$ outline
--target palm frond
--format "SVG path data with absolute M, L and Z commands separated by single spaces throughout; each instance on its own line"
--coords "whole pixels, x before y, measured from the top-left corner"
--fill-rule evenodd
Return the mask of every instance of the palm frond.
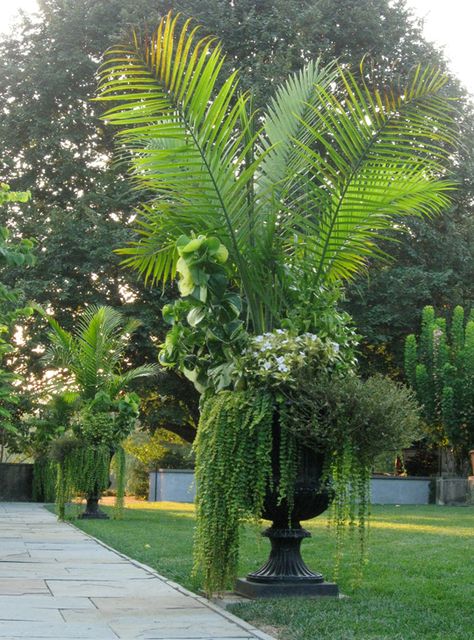
M 445 177 L 445 166 L 455 140 L 452 114 L 453 106 L 440 92 L 446 80 L 437 70 L 428 69 L 423 72 L 417 69 L 411 82 L 397 92 L 390 90 L 372 93 L 365 85 L 360 89 L 352 75 L 341 71 L 340 75 L 345 94 L 342 100 L 323 87 L 318 85 L 311 106 L 313 121 L 301 121 L 306 129 L 305 140 L 295 140 L 300 150 L 301 158 L 307 168 L 298 175 L 286 196 L 286 210 L 281 217 L 280 231 L 294 250 L 294 236 L 304 238 L 304 256 L 314 265 L 316 281 L 331 281 L 349 278 L 366 263 L 366 258 L 375 251 L 380 234 L 392 227 L 405 216 L 435 215 L 449 204 L 448 192 L 454 187 Z
M 177 256 L 171 238 L 176 239 L 175 231 L 178 227 L 181 233 L 199 232 L 217 235 L 228 247 L 234 262 L 246 277 L 242 249 L 248 240 L 249 222 L 246 215 L 247 185 L 253 178 L 255 168 L 245 167 L 246 150 L 255 143 L 237 124 L 245 120 L 248 98 L 237 93 L 238 82 L 236 72 L 220 84 L 220 72 L 224 59 L 220 47 L 209 37 L 198 38 L 198 30 L 189 20 L 178 30 L 179 16 L 169 15 L 164 18 L 151 38 L 139 39 L 135 33 L 129 45 L 110 48 L 100 74 L 99 99 L 117 103 L 102 116 L 106 121 L 121 128 L 118 134 L 118 143 L 130 155 L 133 178 L 156 195 L 140 215 L 139 240 L 118 252 L 126 256 L 125 263 L 137 269 L 148 281 L 166 280 L 174 275 Z
M 312 96 L 316 90 L 316 86 L 324 87 L 328 92 L 338 79 L 338 71 L 335 63 L 322 67 L 318 60 L 309 62 L 305 67 L 298 72 L 291 75 L 285 83 L 279 88 L 269 104 L 265 118 L 264 127 L 259 140 L 261 147 L 267 151 L 261 165 L 261 175 L 259 179 L 260 196 L 272 197 L 274 201 L 278 201 L 282 192 L 294 175 L 302 170 L 302 159 L 296 140 L 300 142 L 304 141 L 307 129 L 314 120 L 314 112 L 310 105 Z
M 98 306 L 92 305 L 84 310 L 73 333 L 68 332 L 61 328 L 55 319 L 40 310 L 53 329 L 49 334 L 51 345 L 45 354 L 49 363 L 66 370 L 71 378 L 69 386 L 79 389 L 82 399 L 93 399 L 99 390 L 105 391 L 113 397 L 135 378 L 155 375 L 159 369 L 157 365 L 145 365 L 122 373 L 121 369 L 129 335 L 135 331 L 141 322 L 134 319 L 126 320 L 121 312 L 108 306 Z M 64 389 L 64 381 L 62 376 L 59 383 L 55 381 L 53 387 Z
M 113 375 L 110 380 L 110 390 L 112 397 L 116 396 L 119 392 L 128 387 L 131 382 L 137 379 L 147 377 L 154 377 L 160 372 L 161 368 L 158 364 L 145 364 L 122 373 Z

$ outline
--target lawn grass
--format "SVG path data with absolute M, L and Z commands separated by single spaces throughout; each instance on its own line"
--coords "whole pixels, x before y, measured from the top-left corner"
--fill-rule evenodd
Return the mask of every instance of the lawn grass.
M 349 597 L 341 600 L 326 600 L 296 599 L 257 601 L 234 606 L 233 612 L 258 626 L 269 629 L 282 640 L 471 640 L 474 636 L 474 507 L 405 506 L 373 506 L 369 558 L 362 585 L 354 585 L 357 551 L 355 543 L 348 543 L 346 555 L 338 580 L 342 592 Z M 190 577 L 194 515 L 191 505 L 143 503 L 126 509 L 122 521 L 77 521 L 77 526 L 122 552 L 153 567 L 160 573 L 195 591 L 199 585 Z M 334 547 L 331 533 L 327 531 L 324 517 L 304 523 L 314 536 L 303 544 L 303 554 L 310 567 L 322 571 L 327 579 L 331 579 Z M 268 542 L 260 537 L 252 526 L 243 533 L 241 552 L 241 575 L 260 566 L 268 553 Z

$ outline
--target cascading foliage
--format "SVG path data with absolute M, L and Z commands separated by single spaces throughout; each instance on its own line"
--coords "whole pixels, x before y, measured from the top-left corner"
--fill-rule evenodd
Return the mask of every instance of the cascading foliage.
M 196 456 L 196 478 L 198 490 L 196 505 L 197 523 L 195 537 L 194 568 L 195 574 L 202 574 L 204 585 L 207 593 L 223 591 L 236 575 L 239 545 L 239 526 L 247 518 L 258 518 L 262 511 L 264 498 L 272 475 L 271 454 L 272 438 L 273 402 L 272 396 L 265 392 L 256 393 L 224 391 L 204 402 L 195 446 Z

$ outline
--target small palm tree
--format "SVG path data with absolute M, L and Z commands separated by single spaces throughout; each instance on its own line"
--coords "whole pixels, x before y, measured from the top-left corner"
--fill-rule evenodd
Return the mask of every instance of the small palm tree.
M 94 518 L 107 517 L 97 508 L 101 492 L 107 487 L 110 461 L 114 452 L 119 453 L 118 506 L 122 506 L 123 501 L 124 461 L 120 444 L 134 426 L 138 412 L 138 397 L 126 396 L 122 393 L 133 380 L 154 375 L 157 371 L 157 365 L 145 365 L 123 371 L 122 366 L 129 338 L 139 323 L 133 320 L 126 322 L 121 312 L 106 306 L 93 306 L 86 309 L 72 333 L 62 328 L 55 319 L 43 313 L 52 328 L 49 334 L 50 345 L 44 356 L 45 361 L 65 371 L 69 379 L 60 386 L 69 386 L 68 398 L 71 403 L 74 398 L 76 411 L 71 420 L 75 437 L 55 445 L 56 457 L 60 463 L 57 497 L 60 517 L 64 517 L 64 505 L 69 494 L 73 491 L 84 492 L 87 497 L 87 507 L 82 517 Z
M 133 34 L 130 42 L 109 48 L 100 74 L 99 100 L 115 103 L 103 116 L 107 123 L 118 126 L 119 158 L 131 161 L 131 175 L 149 197 L 138 215 L 140 239 L 119 252 L 126 256 L 125 263 L 136 269 L 148 281 L 166 281 L 175 276 L 177 259 L 176 240 L 182 234 L 216 235 L 229 251 L 234 280 L 242 290 L 247 306 L 248 329 L 258 333 L 278 327 L 294 303 L 294 292 L 306 288 L 314 296 L 325 285 L 351 279 L 377 250 L 377 242 L 389 229 L 403 229 L 404 216 L 432 216 L 447 206 L 451 185 L 445 178 L 445 165 L 454 141 L 451 102 L 441 94 L 446 80 L 437 69 L 414 70 L 411 80 L 402 86 L 373 90 L 333 64 L 323 68 L 313 61 L 279 88 L 264 113 L 252 113 L 250 95 L 238 93 L 238 71 L 224 79 L 221 72 L 224 56 L 212 37 L 198 38 L 198 29 L 188 20 L 180 27 L 180 16 L 167 15 L 150 37 Z
M 91 306 L 86 309 L 77 324 L 76 328 L 72 333 L 62 328 L 54 318 L 43 313 L 50 325 L 51 330 L 48 334 L 50 345 L 44 356 L 45 362 L 66 371 L 82 402 L 92 401 L 100 392 L 106 393 L 113 401 L 135 379 L 155 375 L 158 369 L 156 365 L 147 364 L 123 371 L 122 367 L 130 335 L 139 327 L 139 322 L 133 319 L 126 321 L 120 312 L 108 306 Z

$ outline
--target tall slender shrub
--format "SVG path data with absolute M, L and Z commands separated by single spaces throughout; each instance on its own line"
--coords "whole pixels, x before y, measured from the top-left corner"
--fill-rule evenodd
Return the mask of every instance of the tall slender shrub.
M 464 309 L 459 306 L 454 309 L 449 328 L 445 318 L 437 316 L 432 306 L 428 306 L 423 309 L 420 335 L 418 339 L 412 334 L 407 337 L 405 345 L 405 374 L 410 385 L 415 389 L 418 399 L 423 407 L 424 417 L 431 430 L 436 443 L 447 448 L 452 453 L 457 472 L 463 472 L 467 466 L 467 452 L 474 447 L 474 313 L 470 312 L 466 323 Z

